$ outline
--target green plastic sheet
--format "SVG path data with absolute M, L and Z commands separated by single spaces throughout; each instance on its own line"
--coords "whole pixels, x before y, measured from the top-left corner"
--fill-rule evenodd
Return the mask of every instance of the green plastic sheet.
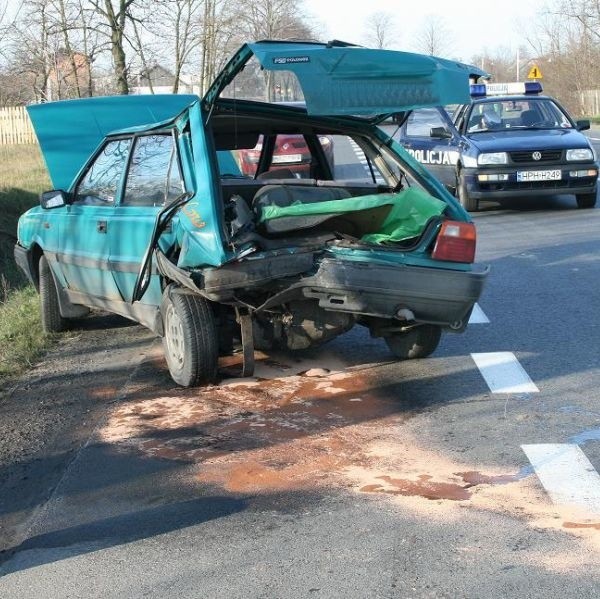
M 417 188 L 410 188 L 397 193 L 388 193 L 362 196 L 344 199 L 310 203 L 293 203 L 285 207 L 273 205 L 263 207 L 261 215 L 261 222 L 284 217 L 316 215 L 334 215 L 361 211 L 389 205 L 390 211 L 377 231 L 366 232 L 360 239 L 364 241 L 378 244 L 401 241 L 419 236 L 430 218 L 442 214 L 446 207 L 446 203 L 433 197 L 422 190 Z

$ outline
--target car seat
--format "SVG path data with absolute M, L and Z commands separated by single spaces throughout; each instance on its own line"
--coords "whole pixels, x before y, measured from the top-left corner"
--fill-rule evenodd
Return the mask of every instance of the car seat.
M 520 116 L 520 121 L 523 126 L 531 126 L 536 124 L 540 122 L 539 114 L 534 110 L 530 109 L 522 112 Z
M 257 217 L 259 224 L 262 220 L 262 212 L 266 206 L 290 206 L 296 204 L 307 204 L 335 200 L 342 200 L 352 196 L 347 189 L 333 187 L 297 187 L 285 185 L 266 185 L 257 191 L 253 199 L 252 208 Z M 318 214 L 314 215 L 290 216 L 266 221 L 261 224 L 267 233 L 280 233 L 313 227 L 335 216 L 331 214 Z

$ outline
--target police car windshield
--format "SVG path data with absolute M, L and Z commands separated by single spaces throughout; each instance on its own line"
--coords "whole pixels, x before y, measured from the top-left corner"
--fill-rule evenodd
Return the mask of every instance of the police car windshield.
M 473 102 L 466 123 L 466 132 L 470 134 L 498 130 L 514 129 L 573 128 L 573 124 L 569 118 L 554 101 L 548 98 L 519 97 L 521 98 L 495 98 L 491 100 Z

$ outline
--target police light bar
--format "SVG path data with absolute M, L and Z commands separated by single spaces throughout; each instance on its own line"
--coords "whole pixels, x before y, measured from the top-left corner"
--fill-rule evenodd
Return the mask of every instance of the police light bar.
M 470 84 L 470 93 L 471 97 L 482 97 L 496 95 L 525 94 L 538 94 L 542 92 L 542 86 L 540 82 L 510 82 L 506 83 Z
M 486 95 L 486 84 L 471 84 L 470 87 L 470 93 L 471 97 L 485 97 Z

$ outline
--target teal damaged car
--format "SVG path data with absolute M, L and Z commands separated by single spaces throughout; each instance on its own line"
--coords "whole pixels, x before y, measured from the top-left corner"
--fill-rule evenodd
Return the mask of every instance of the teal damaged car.
M 244 376 L 253 373 L 255 348 L 303 349 L 321 344 L 359 324 L 384 340 L 397 359 L 426 357 L 436 349 L 443 331 L 463 332 L 488 275 L 488 266 L 475 263 L 476 231 L 470 217 L 449 192 L 393 139 L 384 125 L 392 115 L 418 107 L 468 102 L 470 80 L 484 73 L 471 66 L 423 55 L 365 48 L 339 42 L 326 43 L 263 41 L 242 46 L 202 99 L 192 95 L 104 97 L 50 103 L 27 107 L 55 189 L 42 194 L 39 205 L 21 216 L 14 258 L 39 291 L 43 325 L 47 331 L 60 331 L 95 307 L 117 313 L 143 324 L 162 337 L 169 373 L 179 385 L 192 386 L 217 380 L 219 355 L 242 351 Z M 294 161 L 294 139 L 300 139 L 305 169 L 293 171 L 281 163 L 283 145 L 287 162 Z M 242 155 L 252 149 L 256 167 L 250 176 L 240 169 Z

